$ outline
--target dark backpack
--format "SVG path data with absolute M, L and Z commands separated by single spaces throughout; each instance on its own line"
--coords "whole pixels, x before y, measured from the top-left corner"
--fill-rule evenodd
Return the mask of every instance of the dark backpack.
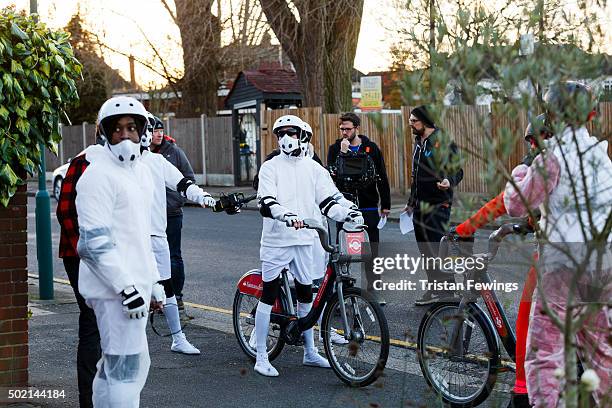
M 339 154 L 334 165 L 330 169 L 335 176 L 336 182 L 340 191 L 353 190 L 359 190 L 367 187 L 376 181 L 377 177 L 376 168 L 372 158 L 366 153 L 360 152 L 355 153 Z

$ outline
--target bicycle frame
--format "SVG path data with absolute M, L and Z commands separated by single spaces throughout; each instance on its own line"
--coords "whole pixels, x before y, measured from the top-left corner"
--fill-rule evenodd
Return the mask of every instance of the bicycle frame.
M 279 324 L 285 328 L 286 340 L 287 344 L 295 344 L 299 339 L 299 333 L 312 328 L 317 322 L 319 317 L 334 293 L 334 286 L 339 297 L 343 299 L 343 290 L 344 284 L 353 285 L 354 279 L 337 272 L 339 263 L 342 259 L 336 248 L 329 248 L 332 249 L 325 274 L 321 285 L 314 300 L 312 310 L 305 316 L 298 319 L 294 304 L 294 300 L 291 293 L 288 272 L 285 268 L 281 273 L 281 290 L 273 306 L 271 316 L 271 322 Z M 259 299 L 263 291 L 263 282 L 260 270 L 254 269 L 244 274 L 239 281 L 237 287 L 241 293 L 255 297 Z M 345 337 L 350 336 L 351 330 L 349 325 L 344 302 L 339 303 L 344 329 Z M 358 316 L 359 311 L 355 311 Z
M 479 292 L 474 291 L 466 296 L 462 297 L 458 307 L 459 315 L 452 332 L 451 339 L 451 351 L 454 355 L 461 356 L 464 354 L 464 350 L 469 348 L 469 341 L 465 343 L 459 340 L 463 338 L 463 330 L 466 330 L 466 339 L 471 339 L 471 328 L 470 324 L 464 325 L 465 318 L 463 313 L 470 304 L 478 308 L 477 301 L 478 296 L 482 297 L 488 312 L 486 316 L 492 324 L 496 331 L 505 349 L 512 361 L 516 361 L 516 337 L 511 325 L 495 291 L 488 289 L 484 289 Z M 483 271 L 478 273 L 477 281 L 486 284 L 492 281 L 485 267 Z
M 490 289 L 483 289 L 478 292 L 473 290 L 469 293 L 463 295 L 458 307 L 460 315 L 456 324 L 452 331 L 451 342 L 451 352 L 458 356 L 462 356 L 465 349 L 469 348 L 469 342 L 465 344 L 460 340 L 463 336 L 462 328 L 464 327 L 464 312 L 468 305 L 472 303 L 473 307 L 478 307 L 477 303 L 478 297 L 482 297 L 488 312 L 489 313 L 485 315 L 494 327 L 504 348 L 508 354 L 512 361 L 516 362 L 516 336 L 504 310 L 495 291 Z M 513 233 L 526 233 L 525 227 L 518 224 L 505 224 L 489 236 L 489 252 L 485 255 L 486 261 L 486 266 L 481 271 L 477 271 L 472 274 L 468 274 L 468 279 L 473 279 L 479 283 L 483 283 L 485 287 L 492 281 L 488 272 L 488 267 L 489 263 L 495 256 L 499 247 L 499 244 L 506 235 Z M 466 330 L 469 340 L 471 328 L 468 323 Z M 445 236 L 442 240 L 445 241 L 449 238 Z

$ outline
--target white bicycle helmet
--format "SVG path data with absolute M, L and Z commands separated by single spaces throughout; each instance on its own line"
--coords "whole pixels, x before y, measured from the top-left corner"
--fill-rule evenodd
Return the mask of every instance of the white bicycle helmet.
M 277 130 L 283 127 L 290 126 L 295 127 L 300 132 L 303 128 L 303 121 L 298 117 L 294 115 L 285 115 L 280 117 L 274 122 L 273 129 L 273 133 L 277 134 Z
M 273 126 L 273 132 L 277 137 L 280 150 L 288 155 L 298 156 L 301 152 L 305 152 L 307 145 L 301 144 L 301 139 L 304 132 L 303 126 L 303 122 L 299 117 L 292 115 L 284 115 L 276 120 Z M 285 128 L 291 128 L 284 133 L 279 130 Z M 297 136 L 297 138 L 291 137 L 293 136 Z
M 144 134 L 140 138 L 140 143 L 143 148 L 149 148 L 151 144 L 152 140 L 153 132 L 156 121 L 155 116 L 151 113 L 147 111 L 147 121 L 146 130 Z
M 100 134 L 108 140 L 112 134 L 112 130 L 108 127 L 112 124 L 112 119 L 123 116 L 132 116 L 137 121 L 139 136 L 142 136 L 146 131 L 147 117 L 148 113 L 142 104 L 137 100 L 131 97 L 124 96 L 112 97 L 104 103 L 100 109 L 98 115 L 98 125 L 100 130 Z
M 303 134 L 301 138 L 301 142 L 304 143 L 308 143 L 311 141 L 313 134 L 312 128 L 311 127 L 308 123 L 304 121 L 303 124 Z

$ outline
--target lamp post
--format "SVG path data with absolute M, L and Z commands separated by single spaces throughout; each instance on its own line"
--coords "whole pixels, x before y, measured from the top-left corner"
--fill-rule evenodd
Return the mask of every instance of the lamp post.
M 50 197 L 46 187 L 46 172 L 45 149 L 44 143 L 39 143 L 40 156 L 40 165 L 38 179 L 39 188 L 36 194 L 36 208 L 35 212 L 36 218 L 36 235 L 37 255 L 39 274 L 39 295 L 41 300 L 51 300 L 54 298 L 53 287 L 53 272 L 51 231 L 50 208 Z M 30 0 L 30 14 L 37 14 L 37 0 Z

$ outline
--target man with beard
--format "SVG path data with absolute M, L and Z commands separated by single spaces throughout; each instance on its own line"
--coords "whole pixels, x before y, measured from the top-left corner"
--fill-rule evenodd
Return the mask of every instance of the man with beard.
M 351 112 L 343 114 L 340 118 L 340 131 L 342 137 L 329 147 L 327 161 L 328 166 L 336 166 L 339 158 L 364 155 L 374 167 L 373 177 L 369 177 L 354 189 L 349 189 L 337 176 L 335 180 L 340 191 L 347 194 L 356 195 L 356 202 L 368 228 L 367 230 L 371 244 L 372 258 L 377 257 L 377 247 L 379 240 L 379 232 L 378 225 L 381 217 L 387 217 L 390 211 L 390 189 L 382 153 L 378 146 L 363 134 L 359 134 L 360 118 L 355 114 Z M 387 303 L 372 286 L 376 278 L 372 271 L 372 266 L 369 262 L 366 266 L 367 289 L 378 301 L 382 305 Z
M 459 158 L 457 146 L 451 141 L 441 139 L 442 133 L 435 124 L 425 106 L 418 106 L 411 111 L 409 122 L 415 138 L 412 166 L 412 180 L 410 197 L 405 209 L 413 218 L 415 236 L 420 252 L 428 258 L 438 256 L 439 243 L 442 237 L 447 231 L 450 217 L 453 195 L 453 188 L 459 184 L 463 177 L 463 171 L 459 165 Z M 422 297 L 415 302 L 417 306 L 430 304 L 438 301 L 451 300 L 455 297 L 452 292 L 446 291 L 427 290 Z M 453 276 L 445 274 L 435 268 L 426 268 L 426 272 L 429 283 L 455 282 Z

